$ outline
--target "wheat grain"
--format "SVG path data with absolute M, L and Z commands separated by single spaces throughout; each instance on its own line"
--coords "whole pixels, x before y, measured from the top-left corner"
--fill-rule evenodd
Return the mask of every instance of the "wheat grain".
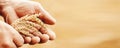
M 23 35 L 28 36 L 35 36 L 31 33 L 36 32 L 36 33 L 41 31 L 38 30 L 41 28 L 41 27 L 45 29 L 46 29 L 46 27 L 44 23 L 38 18 L 40 15 L 41 14 L 36 14 L 32 15 L 27 15 L 20 18 L 13 22 L 11 25 L 12 26 L 20 33 Z M 40 27 L 39 28 L 35 28 L 36 25 Z

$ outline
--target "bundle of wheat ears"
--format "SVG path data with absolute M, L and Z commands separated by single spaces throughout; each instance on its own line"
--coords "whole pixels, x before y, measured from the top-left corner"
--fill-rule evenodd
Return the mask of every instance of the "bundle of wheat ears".
M 11 25 L 12 27 L 18 31 L 21 35 L 26 36 L 31 36 L 29 37 L 34 36 L 36 36 L 32 34 L 35 33 L 37 33 L 35 34 L 39 33 L 41 28 L 43 28 L 45 32 L 46 28 L 46 26 L 39 18 L 40 14 L 34 14 L 32 15 L 27 15 L 20 18 L 14 21 Z M 4 21 L 3 20 L 1 16 L 0 16 L 1 19 L 0 20 Z

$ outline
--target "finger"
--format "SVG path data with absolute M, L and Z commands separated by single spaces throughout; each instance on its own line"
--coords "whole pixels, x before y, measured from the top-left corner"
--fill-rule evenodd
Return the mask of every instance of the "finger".
M 41 32 L 35 32 L 31 33 L 34 34 L 34 35 L 39 37 L 41 39 L 40 42 L 40 43 L 44 43 L 48 41 L 49 40 L 49 36 L 46 34 L 41 34 Z
M 40 38 L 36 36 L 35 36 L 33 37 L 32 37 L 30 45 L 31 44 L 36 44 L 40 42 Z
M 36 13 L 40 13 L 42 14 L 38 17 L 47 24 L 53 25 L 54 23 L 55 25 L 56 20 L 43 8 L 41 4 L 36 2 L 35 4 L 35 8 L 34 6 L 35 10 Z
M 53 40 L 56 38 L 56 37 L 55 33 L 51 30 L 47 28 L 47 34 L 50 38 L 48 39 Z
M 46 42 L 49 40 L 49 36 L 47 34 L 43 34 L 43 35 L 41 39 L 41 43 L 45 43 Z
M 10 34 L 6 34 L 5 36 L 4 34 L 4 38 L 2 42 L 3 42 L 2 45 L 3 48 L 17 48 L 13 41 L 13 39 L 8 35 Z
M 5 42 L 0 46 L 3 48 L 17 48 L 15 44 L 12 42 Z
M 11 28 L 10 29 L 12 32 L 11 31 L 14 43 L 18 46 L 22 46 L 24 43 L 24 39 L 23 38 L 15 29 Z
M 14 28 L 7 24 L 6 25 L 5 23 L 6 27 L 10 27 L 6 29 L 10 29 L 6 31 L 12 31 L 10 33 L 13 39 L 14 43 L 18 46 L 22 46 L 24 42 L 24 39 L 22 37 Z
M 30 43 L 31 41 L 31 37 L 25 37 L 25 43 Z
M 18 18 L 15 11 L 11 6 L 6 6 L 8 7 L 4 7 L 2 11 L 2 13 L 5 18 L 6 22 L 10 24 L 16 20 L 17 18 L 18 20 Z
M 47 34 L 48 35 L 50 40 L 54 40 L 56 37 L 55 33 L 51 30 L 45 27 L 41 27 L 40 31 L 44 34 Z
M 40 32 L 43 34 L 47 34 L 48 31 L 47 30 L 45 26 L 43 26 L 40 28 Z
M 21 38 L 18 36 L 16 36 L 16 38 L 15 36 L 13 40 L 16 45 L 16 46 L 21 47 L 24 43 L 24 41 L 21 41 Z M 23 40 L 24 39 L 22 39 L 22 40 Z
M 31 37 L 26 36 L 22 35 L 26 44 L 31 42 Z
M 21 46 L 16 46 L 12 41 L 13 47 L 10 48 L 16 48 Z
M 11 43 L 13 43 L 12 38 L 9 33 L 5 30 L 4 31 L 5 27 L 1 26 L 0 27 L 1 27 L 0 32 L 0 48 L 10 48 L 15 46 Z M 5 24 L 1 22 L 0 25 Z

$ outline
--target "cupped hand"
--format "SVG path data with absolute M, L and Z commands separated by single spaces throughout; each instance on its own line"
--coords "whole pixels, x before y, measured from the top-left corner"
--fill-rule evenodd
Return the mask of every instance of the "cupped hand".
M 41 20 L 45 23 L 51 25 L 55 24 L 56 20 L 46 11 L 44 9 L 41 5 L 40 3 L 32 1 L 21 0 L 17 1 L 19 0 L 12 0 L 8 3 L 10 4 L 5 4 L 1 6 L 1 13 L 4 17 L 7 23 L 11 24 L 13 22 L 17 19 L 23 16 L 33 14 L 41 13 L 40 17 L 39 15 L 40 20 Z M 47 40 L 52 40 L 56 38 L 54 37 L 56 37 L 54 32 L 49 29 L 47 30 L 47 34 L 43 34 L 43 35 L 42 39 L 41 37 L 31 37 L 33 38 L 29 37 L 24 37 L 26 43 L 31 43 L 32 41 L 32 44 L 35 44 L 39 42 L 44 42 L 42 43 L 49 41 Z M 44 29 L 41 29 L 40 32 L 43 33 L 45 32 Z
M 9 25 L 1 21 L 0 22 L 0 48 L 16 48 L 22 46 L 24 44 L 24 40 L 20 34 L 13 28 Z

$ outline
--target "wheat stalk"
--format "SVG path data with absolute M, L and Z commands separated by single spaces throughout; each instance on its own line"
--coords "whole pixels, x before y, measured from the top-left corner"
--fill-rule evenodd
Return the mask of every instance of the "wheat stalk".
M 46 25 L 39 19 L 40 14 L 35 14 L 33 15 L 27 15 L 20 18 L 13 22 L 11 25 L 12 26 L 21 34 L 27 36 L 35 36 L 29 31 L 33 30 L 31 31 L 38 33 L 36 32 L 40 32 L 39 29 L 41 28 L 36 29 L 35 27 L 36 25 L 45 29 L 46 29 Z
M 41 31 L 38 30 L 41 28 L 44 28 L 46 31 L 46 26 L 39 18 L 40 14 L 36 14 L 32 15 L 27 15 L 20 18 L 14 21 L 11 25 L 14 29 L 15 29 L 22 35 L 27 36 L 31 36 L 29 37 L 34 36 L 30 31 L 32 30 L 32 31 L 37 33 Z M 4 21 L 4 19 L 1 15 L 0 17 L 0 21 Z M 35 29 L 37 28 L 35 28 L 36 25 L 40 27 L 40 28 Z

